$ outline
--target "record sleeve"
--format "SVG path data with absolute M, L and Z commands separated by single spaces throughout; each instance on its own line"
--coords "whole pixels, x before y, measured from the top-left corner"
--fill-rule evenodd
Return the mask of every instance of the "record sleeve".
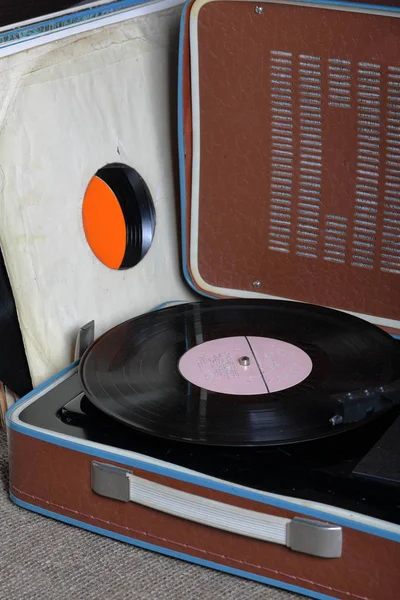
M 176 151 L 176 99 L 180 6 L 171 6 L 171 2 L 157 2 L 132 9 L 126 19 L 31 48 L 0 59 L 0 94 L 2 109 L 2 133 L 0 141 L 0 215 L 0 240 L 15 300 L 33 383 L 36 386 L 72 361 L 76 334 L 84 323 L 95 319 L 97 336 L 123 320 L 150 310 L 166 301 L 190 299 L 194 296 L 181 275 L 176 203 L 175 159 Z M 96 172 L 111 163 L 122 163 L 135 170 L 143 179 L 149 190 L 154 204 L 156 225 L 151 245 L 143 259 L 131 269 L 117 270 L 105 266 L 93 253 L 86 239 L 82 219 L 82 205 L 86 189 Z

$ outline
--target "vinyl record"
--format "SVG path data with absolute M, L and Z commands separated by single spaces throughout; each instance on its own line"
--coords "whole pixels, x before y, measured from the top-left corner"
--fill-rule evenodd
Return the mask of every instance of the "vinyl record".
M 111 330 L 96 341 L 85 354 L 80 363 L 80 375 L 84 391 L 91 402 L 106 414 L 142 432 L 171 440 L 201 444 L 242 446 L 279 444 L 314 439 L 334 434 L 357 424 L 333 427 L 331 420 L 338 408 L 334 395 L 381 386 L 398 379 L 400 374 L 399 345 L 391 336 L 372 324 L 345 313 L 311 305 L 286 301 L 260 300 L 221 300 L 185 304 L 146 314 L 125 322 Z
M 0 352 L 0 381 L 19 397 L 23 396 L 32 390 L 32 383 L 22 335 L 12 290 L 4 260 L 2 251 L 0 249 L 0 337 L 1 341 Z
M 137 265 L 147 253 L 153 241 L 156 221 L 154 204 L 149 190 L 145 182 L 136 170 L 121 163 L 111 163 L 98 170 L 95 175 L 90 181 L 83 199 L 82 214 L 84 232 L 89 245 L 96 256 L 103 264 L 112 269 L 121 270 L 127 269 Z

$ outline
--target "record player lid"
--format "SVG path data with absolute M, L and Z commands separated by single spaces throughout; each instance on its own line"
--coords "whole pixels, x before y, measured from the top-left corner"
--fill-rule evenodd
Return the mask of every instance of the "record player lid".
M 187 279 L 198 292 L 211 297 L 274 297 L 313 303 L 355 313 L 383 326 L 400 329 L 400 62 L 398 51 L 400 28 L 397 9 L 298 3 L 197 0 L 187 3 L 182 24 L 180 91 L 180 148 L 184 261 Z

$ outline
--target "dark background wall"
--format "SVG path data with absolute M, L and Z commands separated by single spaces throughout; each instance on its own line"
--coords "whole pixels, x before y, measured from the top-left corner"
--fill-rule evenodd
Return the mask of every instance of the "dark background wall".
M 82 3 L 71 0 L 0 0 L 0 26 L 3 26 L 29 19 L 66 9 L 70 7 Z

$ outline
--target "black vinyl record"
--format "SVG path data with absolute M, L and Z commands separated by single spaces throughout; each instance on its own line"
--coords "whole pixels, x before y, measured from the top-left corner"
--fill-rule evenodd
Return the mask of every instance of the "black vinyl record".
M 32 390 L 32 383 L 27 359 L 14 299 L 2 252 L 0 249 L 0 337 L 1 341 L 0 350 L 0 381 L 4 384 L 20 398 Z
M 88 350 L 80 362 L 80 376 L 84 391 L 90 401 L 107 415 L 144 433 L 177 441 L 211 445 L 248 446 L 290 443 L 325 437 L 360 424 L 352 423 L 333 426 L 331 422 L 337 411 L 337 395 L 347 396 L 351 392 L 384 386 L 400 378 L 400 344 L 384 331 L 368 322 L 343 312 L 296 302 L 268 300 L 212 300 L 174 306 L 140 316 L 120 324 L 102 336 Z M 241 393 L 248 383 L 251 393 Z M 249 352 L 241 354 L 246 343 Z M 199 385 L 199 378 L 205 381 L 205 385 Z M 271 353 L 263 349 L 273 347 Z

